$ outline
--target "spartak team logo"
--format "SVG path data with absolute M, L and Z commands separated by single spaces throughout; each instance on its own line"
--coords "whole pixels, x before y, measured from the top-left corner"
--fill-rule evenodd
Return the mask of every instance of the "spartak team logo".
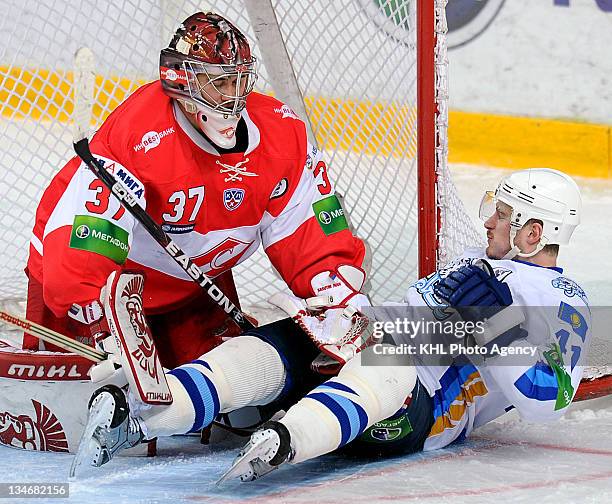
M 242 203 L 244 199 L 245 193 L 244 189 L 230 188 L 232 189 L 225 189 L 223 195 L 223 201 L 225 206 L 228 210 L 232 211 L 238 208 Z
M 132 351 L 132 356 L 136 359 L 142 369 L 146 372 L 159 384 L 159 378 L 154 356 L 156 352 L 151 333 L 146 321 L 143 308 L 142 293 L 144 286 L 144 279 L 141 275 L 137 275 L 128 282 L 121 293 L 121 297 L 126 298 L 126 309 L 130 318 L 130 322 L 139 340 L 136 350 Z
M 68 444 L 63 427 L 55 415 L 51 412 L 49 408 L 32 398 L 32 403 L 35 410 L 36 417 L 35 421 L 29 415 L 14 415 L 6 411 L 0 414 L 0 444 L 17 448 L 29 450 L 45 451 L 68 452 Z

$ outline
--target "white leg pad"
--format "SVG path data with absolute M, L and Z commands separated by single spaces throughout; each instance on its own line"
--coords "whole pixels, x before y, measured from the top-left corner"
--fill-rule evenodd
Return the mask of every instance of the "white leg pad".
M 219 394 L 221 412 L 226 412 L 247 406 L 255 406 L 267 404 L 277 398 L 285 385 L 286 373 L 284 366 L 279 354 L 273 346 L 254 336 L 238 336 L 227 341 L 210 351 L 202 357 L 211 366 Z

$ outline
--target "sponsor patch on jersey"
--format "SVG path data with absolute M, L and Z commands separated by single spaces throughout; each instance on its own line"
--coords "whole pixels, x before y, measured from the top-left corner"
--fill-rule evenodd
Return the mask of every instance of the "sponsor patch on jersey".
M 399 440 L 405 437 L 413 431 L 413 428 L 409 420 L 406 415 L 401 415 L 399 418 L 383 420 L 376 423 L 366 430 L 360 438 L 360 440 L 371 443 L 386 442 Z
M 225 189 L 223 195 L 223 202 L 225 206 L 228 210 L 232 211 L 238 208 L 242 203 L 244 201 L 245 193 L 244 189 L 229 188 L 231 189 Z
M 288 118 L 300 120 L 296 113 L 289 107 L 290 106 L 284 105 L 280 108 L 275 108 L 274 111 L 275 113 L 282 114 L 282 118 Z
M 174 224 L 164 223 L 161 227 L 164 232 L 171 234 L 183 234 L 188 233 L 194 230 L 195 224 L 180 225 Z
M 128 239 L 128 232 L 116 225 L 106 220 L 97 217 L 85 215 L 77 215 L 73 222 L 70 240 L 70 247 L 75 249 L 86 250 L 102 255 L 109 258 L 118 264 L 123 264 L 127 258 L 129 250 Z
M 305 164 L 305 168 L 308 170 L 312 170 L 313 169 L 314 161 L 317 157 L 319 152 L 317 148 L 317 147 L 310 145 L 311 149 L 309 153 L 308 151 Z
M 131 194 L 139 200 L 142 200 L 144 193 L 144 184 L 126 168 L 117 162 L 113 160 L 96 155 L 96 158 L 100 160 L 103 164 L 105 169 L 114 176 L 117 180 L 121 181 Z
M 553 371 L 557 382 L 557 392 L 555 400 L 555 411 L 567 407 L 571 402 L 574 395 L 574 389 L 571 382 L 571 375 L 566 371 L 563 360 L 560 347 L 557 343 L 552 343 L 549 350 L 544 352 L 543 354 L 547 362 Z
M 162 139 L 171 134 L 175 133 L 174 127 L 172 126 L 160 132 L 154 131 L 150 131 L 144 134 L 142 138 L 141 142 L 133 146 L 134 151 L 137 152 L 144 149 L 144 153 L 146 153 L 150 150 L 160 145 Z
M 286 178 L 282 178 L 278 183 L 272 192 L 270 196 L 270 199 L 274 199 L 282 197 L 287 192 L 288 188 L 288 182 Z
M 333 195 L 318 201 L 313 204 L 313 210 L 316 218 L 325 234 L 329 236 L 330 235 L 343 230 L 348 229 L 348 223 L 341 205 L 336 195 Z

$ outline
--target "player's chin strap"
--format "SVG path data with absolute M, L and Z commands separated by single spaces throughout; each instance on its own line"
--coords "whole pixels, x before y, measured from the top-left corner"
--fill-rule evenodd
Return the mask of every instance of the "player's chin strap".
M 502 257 L 502 260 L 509 260 L 513 259 L 517 256 L 521 258 L 529 258 L 534 256 L 538 253 L 544 248 L 548 241 L 546 237 L 542 236 L 539 242 L 536 247 L 532 252 L 528 253 L 523 253 L 519 247 L 514 243 L 517 232 L 517 228 L 511 228 L 510 233 L 510 241 L 511 249 L 507 254 Z

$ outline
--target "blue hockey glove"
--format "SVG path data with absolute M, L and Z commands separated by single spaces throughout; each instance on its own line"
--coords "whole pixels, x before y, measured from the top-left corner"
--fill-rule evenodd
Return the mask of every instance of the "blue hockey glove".
M 506 307 L 512 305 L 513 301 L 511 292 L 507 284 L 498 280 L 491 265 L 486 260 L 479 260 L 474 264 L 463 267 L 451 273 L 434 287 L 434 291 L 437 296 L 456 310 L 463 320 L 475 322 L 487 320 L 488 331 L 481 333 L 473 333 L 473 341 L 481 346 L 489 347 L 493 344 L 508 345 L 518 339 L 524 339 L 527 335 L 520 325 L 525 319 L 524 314 L 518 306 L 510 311 L 504 311 Z M 503 318 L 496 317 L 498 313 Z M 502 310 L 506 315 L 501 315 Z
M 489 307 L 493 306 L 500 307 L 512 305 L 513 299 L 508 285 L 498 280 L 492 268 L 488 262 L 482 260 L 477 263 L 482 264 L 487 271 L 475 264 L 463 267 L 451 273 L 434 286 L 434 292 L 441 299 L 453 307 Z

